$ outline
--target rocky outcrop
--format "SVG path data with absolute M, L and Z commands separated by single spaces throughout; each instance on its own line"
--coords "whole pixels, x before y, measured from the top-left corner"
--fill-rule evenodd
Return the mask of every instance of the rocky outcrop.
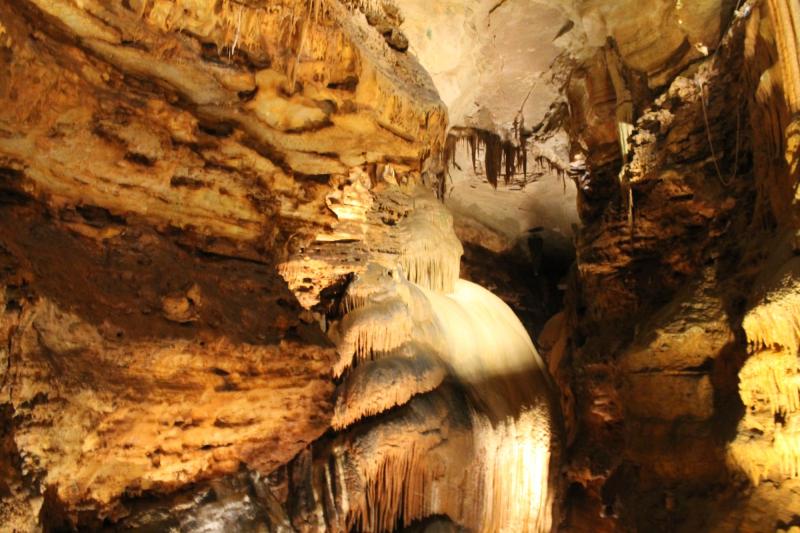
M 22 460 L 22 471 L 74 519 L 78 510 L 96 509 L 100 517 L 120 517 L 119 498 L 150 492 L 171 492 L 187 482 L 237 471 L 241 462 L 265 474 L 290 459 L 303 444 L 313 439 L 327 427 L 332 389 L 328 376 L 332 354 L 323 336 L 298 320 L 298 305 L 272 268 L 231 258 L 205 262 L 152 231 L 118 224 L 119 235 L 98 241 L 75 234 L 45 218 L 30 201 L 25 205 L 3 207 L 2 241 L 3 257 L 3 391 L 12 412 L 13 440 Z M 304 362 L 289 369 L 289 361 Z M 288 429 L 286 420 L 297 418 Z
M 284 256 L 334 223 L 325 199 L 354 168 L 387 163 L 399 174 L 420 170 L 421 161 L 441 142 L 445 116 L 435 94 L 426 85 L 425 75 L 403 55 L 390 65 L 367 30 L 348 25 L 349 16 L 309 11 L 306 3 L 286 3 L 267 9 L 229 1 L 218 14 L 210 3 L 83 4 L 81 9 L 66 1 L 23 4 L 20 9 L 5 8 L 6 69 L 3 153 L 5 167 L 22 172 L 23 188 L 38 196 L 49 195 L 59 207 L 83 203 L 142 218 L 159 227 L 177 227 L 217 241 L 208 248 L 243 248 L 239 256 L 274 250 Z M 334 3 L 311 6 L 319 10 L 344 9 Z M 30 27 L 39 29 L 39 40 L 28 37 Z

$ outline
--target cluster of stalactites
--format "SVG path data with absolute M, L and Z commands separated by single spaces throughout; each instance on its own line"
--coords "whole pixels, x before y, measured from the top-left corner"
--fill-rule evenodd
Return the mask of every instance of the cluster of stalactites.
M 782 292 L 775 296 L 773 301 L 767 301 L 747 313 L 743 321 L 743 325 L 751 350 L 756 351 L 772 347 L 782 347 L 792 352 L 797 353 L 800 346 L 800 293 L 790 292 Z
M 329 335 L 336 345 L 339 357 L 334 366 L 334 374 L 337 378 L 363 363 L 396 358 L 416 359 L 422 357 L 429 359 L 441 360 L 443 334 L 423 290 L 406 280 L 399 268 L 390 269 L 372 262 L 366 269 L 351 282 L 342 298 L 340 310 L 344 316 L 330 328 Z M 369 401 L 364 405 L 372 405 L 371 414 L 393 407 L 396 403 L 388 403 L 381 408 L 381 401 Z M 347 415 L 352 419 L 359 419 L 368 414 L 360 413 Z M 393 394 L 382 394 L 382 398 L 390 398 Z
M 376 360 L 370 364 L 357 366 L 348 373 L 348 379 L 338 388 L 332 423 L 333 429 L 340 430 L 350 426 L 363 419 L 383 412 L 395 406 L 406 404 L 413 396 L 431 391 L 440 385 L 446 377 L 447 370 L 439 358 L 434 355 L 432 348 L 413 342 L 404 345 L 393 353 Z
M 338 388 L 332 424 L 340 432 L 361 423 L 370 428 L 367 418 L 402 407 L 406 411 L 364 432 L 343 433 L 341 438 L 349 442 L 345 459 L 346 484 L 337 489 L 347 495 L 328 498 L 348 501 L 347 509 L 336 513 L 336 523 L 325 524 L 331 530 L 389 531 L 427 516 L 447 513 L 458 519 L 463 505 L 461 492 L 450 490 L 455 472 L 464 479 L 468 476 L 463 468 L 453 469 L 439 449 L 433 452 L 440 437 L 430 430 L 448 431 L 441 421 L 455 402 L 451 394 L 434 392 L 442 384 L 448 372 L 442 358 L 442 333 L 423 291 L 405 278 L 402 267 L 389 268 L 373 262 L 351 282 L 341 300 L 342 319 L 333 324 L 329 334 L 336 344 L 340 358 L 335 367 L 336 374 L 345 378 Z M 449 446 L 455 443 L 470 444 L 465 428 L 459 427 L 457 434 L 446 440 Z M 330 461 L 323 461 L 318 468 L 329 469 Z
M 800 374 L 796 352 L 780 348 L 762 350 L 752 355 L 747 361 L 739 373 L 740 383 L 740 395 L 745 405 L 756 406 L 763 402 L 773 415 L 778 414 L 783 415 L 800 410 Z
M 411 340 L 413 324 L 407 308 L 402 301 L 390 300 L 366 308 L 354 310 L 345 316 L 336 331 L 330 333 L 336 343 L 340 357 L 334 367 L 334 376 L 339 377 L 355 363 L 376 359 L 392 352 Z
M 430 503 L 432 488 L 446 474 L 444 463 L 434 464 L 429 459 L 425 449 L 420 450 L 412 440 L 409 446 L 401 448 L 390 448 L 374 463 L 372 468 L 365 468 L 363 474 L 367 482 L 360 505 L 354 506 L 349 522 L 358 531 L 391 531 L 399 519 L 407 526 L 416 518 L 421 518 L 439 511 Z
M 484 532 L 502 531 L 549 532 L 552 527 L 552 490 L 550 490 L 551 430 L 549 426 L 549 415 L 541 405 L 524 410 L 517 418 L 509 417 L 495 424 L 479 413 L 473 412 L 472 422 L 476 439 L 476 455 L 479 459 L 483 490 L 488 500 L 484 507 L 480 521 Z
M 323 0 L 286 0 L 271 8 L 267 6 L 256 6 L 234 0 L 157 0 L 150 2 L 143 0 L 130 0 L 131 7 L 149 22 L 166 30 L 187 30 L 201 36 L 216 36 L 230 48 L 228 53 L 233 54 L 237 48 L 260 49 L 263 45 L 264 20 L 277 8 L 283 8 L 286 13 L 282 31 L 289 32 L 282 38 L 293 39 L 300 21 L 319 19 L 323 10 Z
M 445 159 L 448 165 L 453 166 L 455 162 L 456 151 L 459 145 L 465 145 L 469 148 L 473 169 L 477 173 L 477 160 L 479 152 L 483 152 L 483 167 L 487 179 L 493 187 L 497 187 L 499 178 L 502 173 L 505 184 L 509 183 L 514 175 L 520 172 L 527 176 L 527 148 L 525 142 L 519 143 L 509 140 L 502 139 L 498 134 L 485 130 L 469 128 L 450 131 L 448 135 L 445 146 Z
M 546 532 L 552 529 L 552 493 L 550 486 L 551 437 L 547 422 L 549 414 L 534 410 L 527 410 L 518 416 L 493 423 L 485 415 L 473 410 L 467 422 L 438 421 L 448 395 L 419 397 L 410 404 L 412 416 L 405 415 L 398 427 L 384 431 L 376 430 L 363 445 L 370 456 L 354 462 L 358 478 L 365 480 L 361 490 L 348 498 L 350 505 L 346 528 L 364 531 L 390 531 L 400 524 L 407 526 L 416 520 L 433 515 L 447 515 L 458 524 L 480 533 L 491 533 L 499 531 Z M 390 435 L 392 429 L 407 431 L 406 438 L 419 432 L 420 438 L 401 445 Z M 424 416 L 433 417 L 434 423 L 423 421 Z M 429 436 L 440 430 L 444 436 Z
M 528 182 L 529 174 L 528 147 L 528 137 L 522 133 L 518 133 L 513 140 L 504 139 L 497 134 L 489 131 L 472 128 L 455 128 L 448 133 L 444 150 L 444 157 L 446 164 L 450 167 L 455 165 L 457 149 L 468 149 L 474 173 L 479 172 L 477 163 L 482 153 L 483 159 L 483 171 L 489 183 L 497 188 L 501 174 L 504 182 L 507 186 L 516 176 L 520 176 L 524 182 Z M 538 172 L 548 171 L 561 177 L 565 177 L 565 170 L 541 154 L 533 158 Z
M 440 202 L 432 198 L 418 197 L 415 201 L 414 210 L 399 224 L 398 233 L 404 238 L 398 261 L 405 277 L 410 281 L 426 289 L 440 293 L 449 293 L 453 291 L 460 274 L 460 260 L 463 253 L 463 248 L 453 229 L 452 217 Z

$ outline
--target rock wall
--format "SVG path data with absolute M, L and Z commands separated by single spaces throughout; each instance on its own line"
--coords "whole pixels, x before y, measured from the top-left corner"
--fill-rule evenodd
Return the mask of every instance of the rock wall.
M 577 270 L 564 313 L 550 321 L 540 339 L 560 385 L 570 444 L 564 529 L 675 531 L 759 531 L 789 528 L 796 461 L 792 415 L 797 394 L 792 385 L 797 363 L 793 317 L 795 185 L 798 177 L 792 103 L 797 87 L 791 77 L 799 60 L 785 51 L 797 43 L 797 3 L 756 2 L 739 5 L 717 50 L 687 67 L 654 99 L 652 72 L 634 68 L 621 43 L 587 62 L 570 86 L 573 151 L 586 153 L 573 166 L 583 224 L 577 247 Z M 635 120 L 628 136 L 620 127 L 620 104 L 629 97 Z M 617 52 L 625 60 L 622 68 L 614 67 Z M 618 75 L 630 92 L 620 94 Z M 768 478 L 770 491 L 758 484 Z
M 385 229 L 407 219 L 409 224 L 426 225 L 423 208 L 415 219 L 415 187 L 436 178 L 431 162 L 443 144 L 446 113 L 425 72 L 408 56 L 390 47 L 381 34 L 339 2 L 79 2 L 60 0 L 4 3 L 0 8 L 0 341 L 3 471 L 0 523 L 17 530 L 119 527 L 201 527 L 266 516 L 281 521 L 260 477 L 286 463 L 330 426 L 334 386 L 331 375 L 335 352 L 308 307 L 319 301 L 319 293 L 368 260 L 399 256 L 413 276 L 433 282 L 449 275 L 416 268 L 432 246 L 409 238 L 407 229 L 389 237 Z M 454 236 L 451 255 L 461 253 Z

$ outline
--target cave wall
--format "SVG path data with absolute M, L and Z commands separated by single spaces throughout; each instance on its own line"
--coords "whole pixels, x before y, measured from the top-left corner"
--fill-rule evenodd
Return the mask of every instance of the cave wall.
M 717 48 L 705 58 L 684 66 L 662 91 L 651 74 L 626 58 L 623 43 L 611 43 L 573 74 L 568 90 L 578 204 L 583 223 L 577 244 L 576 270 L 564 312 L 550 321 L 540 339 L 561 386 L 570 450 L 567 468 L 567 510 L 563 529 L 678 531 L 760 531 L 787 528 L 794 523 L 792 492 L 796 482 L 792 382 L 797 366 L 792 305 L 796 218 L 795 189 L 797 174 L 795 83 L 798 3 L 753 2 L 739 5 Z M 623 139 L 621 107 L 627 103 L 635 120 Z
M 435 178 L 428 159 L 443 145 L 446 112 L 422 68 L 339 2 L 71 2 L 7 1 L 0 8 L 0 305 L 3 471 L 0 523 L 21 531 L 67 528 L 96 529 L 123 522 L 131 527 L 204 527 L 234 518 L 254 527 L 277 508 L 261 478 L 292 458 L 331 426 L 335 349 L 308 308 L 318 302 L 320 292 L 371 260 L 401 257 L 412 279 L 436 283 L 436 277 L 424 268 L 412 270 L 429 250 L 398 223 L 414 211 L 416 187 Z M 450 247 L 437 253 L 461 254 L 454 236 Z M 392 237 L 384 229 L 398 226 Z

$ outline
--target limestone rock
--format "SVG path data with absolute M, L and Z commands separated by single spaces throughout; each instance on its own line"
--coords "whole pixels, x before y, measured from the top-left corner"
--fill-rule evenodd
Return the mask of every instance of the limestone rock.
M 323 337 L 296 320 L 297 306 L 273 268 L 230 258 L 208 263 L 148 229 L 127 227 L 124 233 L 98 242 L 48 220 L 33 206 L 4 206 L 0 239 L 3 252 L 3 328 L 5 341 L 3 390 L 13 411 L 13 441 L 22 459 L 22 471 L 36 478 L 41 491 L 52 491 L 54 502 L 77 522 L 79 508 L 115 519 L 125 514 L 121 498 L 146 492 L 172 492 L 189 482 L 235 472 L 241 463 L 267 474 L 324 431 L 330 418 L 332 386 L 328 377 L 332 353 Z M 194 315 L 187 321 L 184 306 L 161 315 L 166 295 L 181 287 L 191 299 Z
M 168 499 L 191 484 L 230 477 L 242 470 L 268 475 L 328 429 L 333 411 L 332 346 L 297 303 L 298 285 L 278 274 L 313 241 L 346 255 L 342 272 L 325 262 L 329 275 L 314 279 L 315 294 L 353 270 L 368 254 L 358 242 L 366 237 L 373 193 L 361 186 L 387 166 L 406 189 L 392 193 L 409 202 L 427 158 L 443 144 L 446 113 L 427 76 L 411 58 L 390 49 L 380 35 L 339 2 L 88 2 L 34 0 L 0 6 L 0 238 L 0 327 L 5 448 L 14 455 L 2 467 L 12 472 L 0 519 L 26 529 L 42 508 L 43 526 L 90 528 L 134 514 L 144 494 Z M 210 522 L 232 510 L 225 505 L 197 508 L 197 520 Z M 388 251 L 418 261 L 407 237 Z M 264 505 L 238 502 L 242 516 L 262 513 Z M 386 225 L 377 214 L 375 231 Z

